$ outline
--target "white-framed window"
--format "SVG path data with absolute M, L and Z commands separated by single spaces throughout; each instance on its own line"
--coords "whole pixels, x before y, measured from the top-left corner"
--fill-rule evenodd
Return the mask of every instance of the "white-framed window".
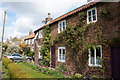
M 27 44 L 27 40 L 25 40 L 25 44 Z
M 29 44 L 31 44 L 31 39 L 27 40 L 29 41 Z
M 59 33 L 66 29 L 66 20 L 65 20 L 58 22 L 58 33 Z
M 41 46 L 38 46 L 39 53 L 38 54 L 38 58 L 41 59 L 42 59 L 42 56 L 40 52 Z
M 34 39 L 31 39 L 32 43 L 33 45 L 34 43 Z
M 37 39 L 38 35 L 38 32 L 36 32 L 34 39 Z
M 87 11 L 87 24 L 92 23 L 97 21 L 97 11 L 96 7 L 94 8 L 92 8 Z
M 29 40 L 27 40 L 27 46 L 29 44 Z
M 42 30 L 40 30 L 39 33 L 39 38 L 42 38 L 43 37 L 42 33 Z
M 97 45 L 92 48 L 88 49 L 89 55 L 89 66 L 100 66 L 101 68 L 102 64 L 101 66 L 102 60 L 102 46 L 101 45 Z
M 65 62 L 65 55 L 66 51 L 65 47 L 58 47 L 58 61 L 63 62 Z

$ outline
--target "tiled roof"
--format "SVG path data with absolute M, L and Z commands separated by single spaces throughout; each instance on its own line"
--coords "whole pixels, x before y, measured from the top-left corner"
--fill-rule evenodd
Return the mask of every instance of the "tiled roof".
M 31 39 L 34 38 L 35 35 L 32 31 L 31 34 L 24 39 L 25 40 Z
M 36 32 L 41 29 L 48 25 L 52 24 L 65 18 L 76 13 L 85 9 L 99 2 L 92 2 L 90 3 L 89 3 L 78 8 L 67 13 L 53 20 L 47 24 L 44 25 L 38 29 L 33 32 Z

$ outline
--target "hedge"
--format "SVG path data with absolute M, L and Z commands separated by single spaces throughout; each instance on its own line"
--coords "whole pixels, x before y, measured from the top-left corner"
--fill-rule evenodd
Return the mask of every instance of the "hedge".
M 2 62 L 6 69 L 7 67 L 8 69 L 8 64 L 12 63 L 12 60 L 11 60 L 7 58 L 4 58 L 3 56 L 2 61 Z
M 28 74 L 20 68 L 19 67 L 18 65 L 14 63 L 10 63 L 8 66 L 8 69 L 11 77 L 14 78 L 34 78 L 32 76 Z
M 32 76 L 28 74 L 20 68 L 17 64 L 12 62 L 10 59 L 6 58 L 2 58 L 3 65 L 8 69 L 9 74 L 11 78 L 34 78 Z

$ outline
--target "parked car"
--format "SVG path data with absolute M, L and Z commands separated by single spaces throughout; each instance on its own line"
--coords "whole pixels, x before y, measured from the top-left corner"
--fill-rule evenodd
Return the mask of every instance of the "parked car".
M 6 55 L 3 57 L 7 57 L 7 58 L 12 60 L 15 61 L 25 61 L 29 62 L 33 59 L 32 58 L 27 56 L 23 56 L 17 53 L 12 53 L 14 54 Z

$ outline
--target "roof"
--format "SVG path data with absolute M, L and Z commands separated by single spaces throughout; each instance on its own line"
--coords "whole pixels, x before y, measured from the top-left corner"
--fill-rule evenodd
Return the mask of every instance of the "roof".
M 97 3 L 99 2 L 93 2 L 89 3 L 78 8 L 67 13 L 53 20 L 47 24 L 44 25 L 38 29 L 33 32 L 36 32 L 41 29 L 48 25 L 52 24 L 65 18 L 72 15 L 85 9 L 91 6 L 96 4 Z
M 29 36 L 28 36 L 23 40 L 26 40 L 34 38 L 35 36 L 34 32 L 31 32 Z

